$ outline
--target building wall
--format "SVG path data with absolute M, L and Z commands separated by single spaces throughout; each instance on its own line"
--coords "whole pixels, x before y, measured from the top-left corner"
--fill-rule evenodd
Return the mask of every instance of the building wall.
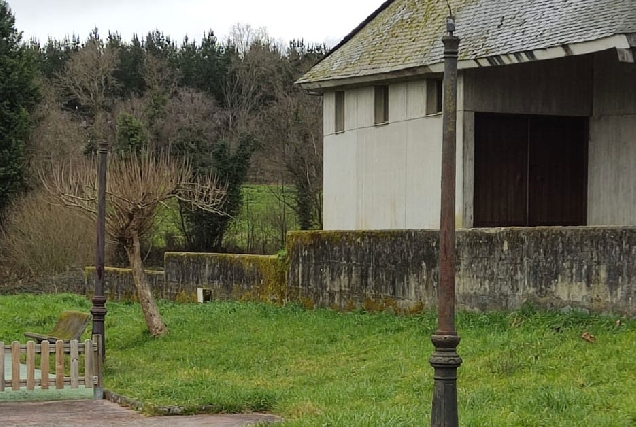
M 636 64 L 618 62 L 616 52 L 607 52 L 595 55 L 594 68 L 594 109 L 590 124 L 588 199 L 588 224 L 593 225 L 636 225 Z
M 590 56 L 576 56 L 566 58 L 522 64 L 492 67 L 468 69 L 463 72 L 465 81 L 464 107 L 465 111 L 514 114 L 532 114 L 574 116 L 592 116 L 593 58 Z
M 591 116 L 593 108 L 593 58 L 589 56 L 578 56 L 554 60 L 504 66 L 469 69 L 462 72 L 463 80 L 463 103 L 464 115 L 463 150 L 464 154 L 462 167 L 464 179 L 463 183 L 464 204 L 463 208 L 464 228 L 471 228 L 473 224 L 474 168 L 474 113 L 531 114 L 574 116 Z
M 636 119 L 636 64 L 619 62 L 616 51 L 525 64 L 471 69 L 460 72 L 458 110 L 458 152 L 456 218 L 458 227 L 471 228 L 473 223 L 474 165 L 474 113 L 481 112 L 516 114 L 536 114 L 590 117 L 588 184 L 588 225 L 636 225 Z M 390 85 L 390 124 L 379 126 L 373 124 L 373 86 L 347 90 L 345 97 L 345 133 L 335 134 L 335 97 L 333 92 L 325 93 L 324 100 L 324 229 L 329 230 L 416 229 L 437 228 L 439 223 L 441 164 L 441 115 L 425 116 L 426 94 L 425 80 Z
M 345 132 L 335 134 L 335 96 L 333 92 L 325 93 L 324 101 L 324 229 L 329 230 L 357 230 L 425 228 L 435 228 L 439 227 L 441 164 L 442 116 L 438 115 L 425 116 L 426 80 L 390 84 L 389 92 L 389 124 L 374 126 L 374 90 L 372 86 L 352 89 L 345 91 Z M 457 174 L 457 222 L 461 227 L 463 204 L 462 193 L 463 169 L 459 166 Z M 460 111 L 458 119 L 458 141 L 462 141 L 463 125 L 463 115 Z M 457 149 L 458 165 L 462 164 L 462 146 L 460 142 Z
M 588 225 L 636 225 L 636 167 L 636 107 L 636 64 L 618 62 L 618 54 L 613 50 L 591 55 L 519 65 L 468 70 L 464 72 L 466 113 L 464 149 L 465 155 L 464 171 L 466 179 L 464 183 L 466 227 L 472 225 L 473 166 L 474 140 L 474 117 L 471 112 L 485 112 L 519 114 L 541 114 L 590 117 L 588 180 Z

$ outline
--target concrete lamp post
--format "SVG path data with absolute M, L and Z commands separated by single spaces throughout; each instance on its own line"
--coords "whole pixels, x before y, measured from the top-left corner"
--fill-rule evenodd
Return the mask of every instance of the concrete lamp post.
M 455 28 L 455 18 L 451 16 L 447 18 L 447 35 L 443 37 L 444 48 L 443 117 L 443 134 L 442 157 L 440 237 L 440 250 L 438 300 L 438 328 L 431 338 L 435 350 L 430 359 L 430 363 L 434 369 L 434 386 L 432 404 L 431 427 L 458 427 L 457 392 L 457 371 L 462 361 L 456 350 L 460 340 L 455 328 L 455 204 L 456 178 L 456 139 L 457 117 L 457 66 L 459 38 L 453 35 Z
M 105 307 L 106 299 L 104 295 L 104 274 L 105 252 L 105 234 L 106 212 L 106 175 L 108 151 L 108 145 L 105 140 L 101 140 L 98 145 L 98 167 L 97 171 L 98 179 L 97 210 L 96 233 L 95 270 L 96 273 L 95 278 L 94 295 L 92 299 L 92 307 L 90 311 L 92 315 L 92 335 L 101 335 L 102 358 L 105 354 L 105 348 L 104 321 L 107 311 Z

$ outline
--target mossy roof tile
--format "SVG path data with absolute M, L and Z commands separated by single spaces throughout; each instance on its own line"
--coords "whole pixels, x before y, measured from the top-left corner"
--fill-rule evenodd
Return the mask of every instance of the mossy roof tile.
M 462 40 L 460 50 L 460 59 L 475 59 L 521 52 L 596 40 L 618 34 L 636 33 L 636 0 L 448 0 L 456 16 L 457 34 Z M 443 51 L 441 42 L 448 10 L 445 0 L 388 0 L 367 22 L 356 29 L 325 58 L 299 80 L 300 84 L 366 76 L 441 63 Z

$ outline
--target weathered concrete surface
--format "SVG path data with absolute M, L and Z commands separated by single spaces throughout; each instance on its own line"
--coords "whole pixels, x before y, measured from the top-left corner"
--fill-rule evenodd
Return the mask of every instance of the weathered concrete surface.
M 636 228 L 585 228 L 537 228 L 461 230 L 457 234 L 457 301 L 460 308 L 478 310 L 511 310 L 520 308 L 526 301 L 542 307 L 553 308 L 568 306 L 598 312 L 611 312 L 636 316 Z M 438 280 L 438 231 L 398 231 L 356 232 L 295 232 L 288 235 L 287 251 L 288 261 L 288 286 L 299 291 L 301 298 L 307 298 L 322 306 L 336 306 L 344 309 L 372 303 L 406 309 L 420 305 L 433 308 L 436 303 L 436 288 Z
M 190 427 L 199 426 L 222 427 L 236 427 L 252 425 L 259 423 L 275 423 L 281 418 L 266 414 L 232 415 L 206 415 L 163 417 L 147 417 L 107 401 L 81 400 L 77 401 L 0 403 L 0 412 L 2 419 L 2 426 L 74 427 L 87 426 L 101 427 L 112 426 L 177 426 Z
M 440 114 L 426 114 L 427 82 L 423 78 L 416 81 L 390 84 L 389 95 L 389 124 L 374 126 L 374 87 L 370 86 L 345 90 L 345 133 L 335 133 L 335 92 L 326 92 L 323 99 L 324 113 L 323 172 L 323 207 L 324 229 L 329 230 L 362 230 L 435 228 L 439 226 L 439 216 L 441 165 L 442 118 Z M 457 145 L 457 183 L 463 183 L 463 147 L 461 143 Z M 460 184 L 456 193 L 457 219 L 461 225 L 463 208 L 463 192 Z M 458 142 L 463 140 L 463 114 L 461 99 L 458 105 Z
M 165 254 L 164 261 L 165 271 L 146 270 L 146 276 L 150 283 L 153 295 L 157 298 L 182 302 L 196 302 L 196 287 L 210 288 L 214 300 L 231 299 L 269 300 L 282 298 L 284 291 L 285 274 L 283 263 L 275 256 L 242 255 L 174 252 Z M 136 300 L 136 290 L 130 269 L 105 267 L 105 293 L 108 300 Z M 91 294 L 94 287 L 95 275 L 95 267 L 85 268 L 86 285 L 77 293 Z
M 431 305 L 436 291 L 438 255 L 437 232 L 404 231 L 324 232 L 297 232 L 288 234 L 287 251 L 289 265 L 288 276 L 288 285 L 299 290 L 301 298 L 310 300 L 319 306 L 335 306 L 341 308 L 349 308 L 363 305 L 367 299 L 377 301 L 392 299 L 403 309 L 421 302 Z
M 137 300 L 137 293 L 131 270 L 126 268 L 105 267 L 104 272 L 104 293 L 108 300 L 113 300 L 117 301 L 126 300 Z M 164 272 L 156 270 L 145 270 L 146 276 L 149 282 L 154 296 L 158 298 L 166 298 L 171 293 L 165 287 Z M 92 295 L 94 289 L 95 277 L 95 267 L 85 267 L 85 286 L 84 293 L 88 295 Z
M 32 293 L 36 294 L 43 293 L 69 293 L 84 294 L 86 291 L 86 284 L 84 271 L 81 269 L 73 269 L 63 273 L 49 277 L 38 278 L 7 283 L 0 285 L 0 294 L 13 294 Z
M 588 224 L 636 225 L 636 194 L 633 190 L 636 177 L 636 101 L 636 63 L 617 62 L 615 50 L 594 55 L 594 112 L 590 120 L 588 196 Z
M 312 305 L 350 309 L 362 306 L 372 309 L 414 310 L 425 307 L 434 308 L 436 301 L 438 250 L 438 232 L 433 230 L 393 230 L 389 231 L 345 231 L 295 232 L 287 234 L 287 260 L 265 256 L 213 254 L 167 253 L 165 257 L 165 284 L 162 275 L 156 274 L 154 286 L 156 297 L 185 301 L 195 301 L 196 287 L 211 288 L 213 299 L 258 300 L 283 302 L 293 300 Z M 459 230 L 457 236 L 457 300 L 460 308 L 479 310 L 515 310 L 528 301 L 547 308 L 571 307 L 598 312 L 610 312 L 636 316 L 636 227 L 598 227 L 558 228 L 528 228 Z M 109 287 L 120 297 L 135 288 L 130 284 Z M 132 279 L 121 270 L 118 274 L 123 281 Z
M 242 255 L 201 253 L 166 253 L 164 258 L 165 266 L 165 289 L 169 291 L 169 298 L 179 294 L 196 296 L 196 287 L 202 287 L 210 289 L 212 293 L 212 299 L 218 300 L 229 299 L 261 300 L 284 299 L 286 294 L 284 285 L 285 279 L 284 265 L 277 256 Z

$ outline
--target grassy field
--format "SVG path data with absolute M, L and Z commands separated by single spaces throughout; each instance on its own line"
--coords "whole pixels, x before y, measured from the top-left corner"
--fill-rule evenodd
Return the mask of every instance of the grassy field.
M 286 231 L 298 228 L 296 216 L 290 206 L 293 202 L 293 194 L 291 186 L 283 189 L 279 186 L 271 185 L 244 185 L 243 190 L 243 204 L 240 214 L 232 220 L 225 236 L 224 243 L 227 247 L 238 249 L 242 252 L 273 254 L 285 247 L 284 236 Z
M 197 305 L 161 303 L 160 309 L 171 333 L 156 340 L 147 335 L 138 305 L 108 303 L 107 323 L 107 365 L 105 387 L 150 405 L 182 405 L 193 409 L 205 405 L 210 412 L 269 411 L 286 417 L 285 426 L 424 426 L 429 422 L 433 370 L 427 363 L 433 349 L 428 339 L 436 324 L 432 312 L 412 317 L 397 317 L 389 314 L 339 313 L 328 310 L 307 311 L 295 306 L 283 307 L 228 302 Z M 540 313 L 529 309 L 514 313 L 458 314 L 458 329 L 463 339 L 459 351 L 465 362 L 459 372 L 460 425 L 473 427 L 496 426 L 507 427 L 636 426 L 636 320 L 574 314 Z M 23 330 L 49 330 L 62 309 L 89 310 L 90 304 L 85 298 L 71 295 L 37 296 L 0 297 L 0 339 L 22 339 Z M 580 337 L 586 331 L 598 339 L 591 344 Z
M 232 219 L 224 239 L 224 245 L 231 250 L 247 253 L 260 253 L 273 254 L 280 250 L 284 247 L 284 235 L 286 231 L 298 228 L 297 220 L 293 210 L 290 206 L 293 202 L 292 187 L 282 187 L 274 185 L 244 185 L 243 190 L 243 205 L 240 213 Z M 184 243 L 184 238 L 181 230 L 178 204 L 175 200 L 161 207 L 155 217 L 155 230 L 151 238 L 153 246 L 157 248 L 173 248 Z

